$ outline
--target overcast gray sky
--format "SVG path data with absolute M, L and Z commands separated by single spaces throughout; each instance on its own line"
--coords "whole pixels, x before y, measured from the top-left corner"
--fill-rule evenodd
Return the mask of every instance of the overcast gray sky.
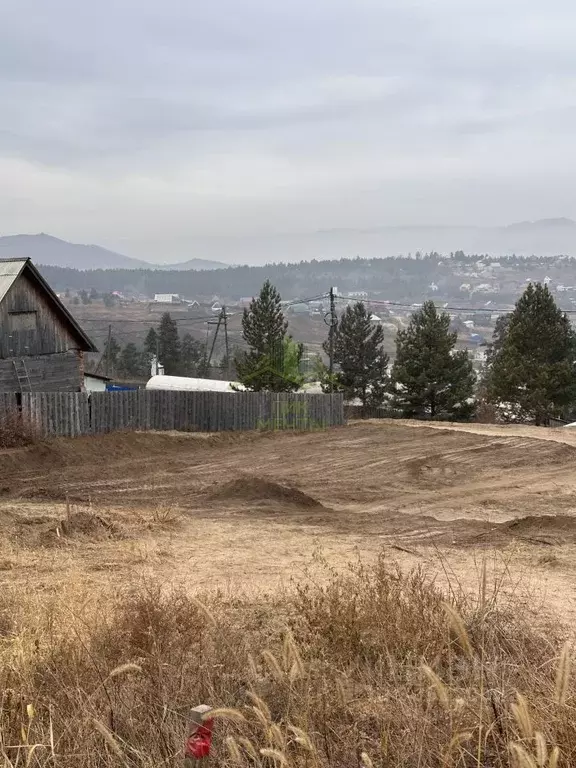
M 197 236 L 298 232 L 336 227 L 366 227 L 402 224 L 489 224 L 544 217 L 576 216 L 576 4 L 568 0 L 325 0 L 97 0 L 22 0 L 0 3 L 0 233 L 43 231 L 78 242 L 96 242 L 138 257 L 166 260 L 190 257 L 188 245 Z

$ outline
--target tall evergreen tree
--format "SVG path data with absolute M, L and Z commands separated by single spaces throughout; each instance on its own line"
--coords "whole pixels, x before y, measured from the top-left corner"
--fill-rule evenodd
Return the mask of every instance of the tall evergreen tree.
M 426 418 L 446 420 L 458 420 L 470 418 L 474 410 L 473 395 L 475 380 L 472 364 L 466 350 L 454 351 L 458 335 L 450 330 L 450 317 L 446 312 L 438 313 L 433 301 L 426 301 L 420 310 L 413 314 L 408 328 L 398 332 L 396 340 L 396 357 L 392 372 L 392 386 L 395 406 L 408 418 Z
M 249 390 L 293 391 L 299 388 L 301 381 L 294 373 L 294 348 L 286 344 L 288 323 L 284 318 L 281 307 L 281 297 L 270 281 L 266 280 L 262 287 L 259 296 L 251 301 L 249 308 L 244 310 L 242 321 L 243 337 L 249 347 L 249 351 L 241 353 L 236 357 L 236 367 L 239 381 Z M 303 350 L 302 345 L 297 345 L 296 359 L 299 365 Z
M 157 348 L 157 343 L 158 335 L 156 329 L 151 326 L 145 338 L 144 345 L 144 352 L 150 356 L 150 358 L 156 354 Z
M 490 369 L 495 359 L 503 346 L 508 330 L 511 314 L 504 314 L 499 316 L 496 321 L 492 338 L 492 343 L 487 347 L 486 363 L 487 369 Z
M 156 356 L 158 335 L 156 330 L 154 327 L 150 327 L 144 341 L 143 347 L 141 351 L 141 362 L 142 374 L 147 377 L 151 376 L 156 371 L 152 371 L 152 361 Z
M 199 366 L 204 356 L 204 345 L 199 341 L 194 338 L 188 333 L 183 336 L 181 347 L 181 375 L 190 377 L 197 375 Z
M 181 346 L 179 338 L 177 324 L 171 317 L 170 313 L 167 312 L 162 315 L 158 331 L 158 342 L 160 362 L 164 367 L 164 371 L 166 375 L 179 375 L 181 362 Z
M 344 392 L 345 398 L 351 400 L 356 398 L 360 399 L 364 407 L 374 407 L 382 404 L 389 382 L 388 370 L 389 358 L 383 347 L 384 335 L 382 326 L 371 321 L 371 313 L 361 301 L 346 308 L 342 316 L 333 330 L 334 362 L 338 369 L 331 382 L 326 379 L 323 387 L 327 392 L 331 389 Z M 330 345 L 329 339 L 323 346 L 325 353 L 329 355 Z
M 547 286 L 538 283 L 528 285 L 509 317 L 507 328 L 501 335 L 487 375 L 487 390 L 489 402 L 505 406 L 519 418 L 532 419 L 539 425 L 546 424 L 551 416 L 563 416 L 576 401 L 576 338 L 567 317 L 557 306 Z
M 121 348 L 115 337 L 112 335 L 105 341 L 102 359 L 102 364 L 106 375 L 112 376 L 116 373 L 118 365 L 118 360 Z
M 118 374 L 126 378 L 139 378 L 143 375 L 142 357 L 137 347 L 134 343 L 130 342 L 121 351 L 118 361 Z

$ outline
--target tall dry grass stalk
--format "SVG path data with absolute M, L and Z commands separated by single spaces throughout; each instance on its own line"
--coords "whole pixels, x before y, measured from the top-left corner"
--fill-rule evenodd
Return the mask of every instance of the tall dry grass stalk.
M 480 600 L 454 596 L 450 603 L 419 569 L 405 575 L 380 559 L 372 566 L 353 564 L 344 575 L 330 570 L 325 581 L 297 585 L 293 592 L 252 600 L 237 597 L 229 601 L 217 593 L 194 596 L 159 588 L 128 589 L 99 599 L 93 594 L 74 601 L 70 595 L 0 597 L 0 612 L 12 618 L 0 637 L 0 765 L 4 768 L 151 768 L 180 766 L 189 708 L 203 702 L 214 706 L 214 765 L 239 768 L 498 768 L 566 768 L 576 764 L 576 725 L 571 705 L 575 693 L 569 647 L 551 630 L 539 631 L 525 619 L 524 607 L 502 606 L 488 591 L 485 576 L 479 590 Z

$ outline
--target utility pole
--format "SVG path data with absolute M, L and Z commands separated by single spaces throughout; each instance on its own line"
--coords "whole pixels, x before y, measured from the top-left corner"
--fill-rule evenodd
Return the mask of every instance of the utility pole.
M 330 316 L 329 339 L 329 365 L 330 387 L 330 393 L 333 394 L 333 381 L 334 359 L 334 337 L 337 320 L 335 308 L 335 298 L 334 287 L 331 287 L 329 295 L 330 301 Z
M 105 376 L 109 377 L 109 366 L 111 346 L 111 330 L 112 326 L 109 323 L 108 330 L 108 334 L 106 346 L 105 374 Z
M 226 308 L 224 305 L 222 310 L 224 317 L 223 316 L 224 326 L 225 348 L 225 353 L 227 364 L 227 377 L 230 378 L 230 371 L 231 369 L 229 344 L 227 322 L 227 315 Z
M 224 306 L 222 308 L 217 321 L 208 321 L 208 325 L 216 324 L 216 328 L 211 347 L 210 352 L 207 359 L 206 366 L 207 370 L 210 366 L 212 357 L 214 351 L 220 328 L 221 324 L 223 323 L 225 329 L 227 328 L 226 321 L 226 310 Z M 227 329 L 225 331 L 226 335 L 226 341 L 227 339 Z
M 155 374 L 159 376 L 159 357 L 160 349 L 159 336 L 157 332 L 156 337 L 156 345 L 155 366 Z

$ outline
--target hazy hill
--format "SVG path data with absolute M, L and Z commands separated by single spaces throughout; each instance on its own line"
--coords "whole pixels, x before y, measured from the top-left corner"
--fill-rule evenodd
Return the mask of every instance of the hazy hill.
M 223 268 L 227 265 L 209 260 L 201 259 L 192 259 L 182 264 L 168 265 L 156 265 L 120 254 L 95 245 L 74 244 L 43 233 L 35 235 L 15 235 L 0 237 L 0 258 L 29 257 L 37 264 L 72 268 L 81 270 L 98 269 L 168 269 L 205 270 Z
M 502 227 L 385 227 L 370 229 L 337 229 L 295 234 L 280 234 L 245 237 L 220 236 L 191 238 L 188 251 L 205 256 L 180 263 L 154 264 L 122 255 L 94 245 L 77 245 L 44 234 L 0 237 L 0 257 L 29 256 L 38 264 L 83 270 L 98 269 L 212 270 L 225 268 L 231 264 L 263 265 L 273 263 L 293 263 L 316 260 L 323 261 L 355 258 L 374 259 L 435 251 L 444 254 L 459 251 L 478 254 L 489 254 L 495 258 L 510 255 L 547 257 L 561 255 L 576 256 L 576 222 L 565 218 L 521 222 Z
M 303 233 L 235 237 L 229 236 L 197 237 L 189 240 L 189 250 L 214 260 L 237 264 L 263 265 L 268 263 L 309 261 L 360 257 L 370 259 L 436 251 L 445 254 L 461 250 L 467 253 L 489 253 L 495 257 L 514 254 L 526 256 L 554 256 L 560 254 L 576 256 L 576 222 L 569 219 L 558 218 L 527 222 L 498 227 L 454 226 L 424 226 L 382 227 L 367 229 L 334 229 Z
M 194 258 L 184 262 L 180 262 L 171 264 L 164 264 L 154 265 L 153 268 L 161 270 L 175 270 L 179 271 L 190 270 L 205 270 L 226 269 L 230 265 L 222 262 L 205 259 Z

